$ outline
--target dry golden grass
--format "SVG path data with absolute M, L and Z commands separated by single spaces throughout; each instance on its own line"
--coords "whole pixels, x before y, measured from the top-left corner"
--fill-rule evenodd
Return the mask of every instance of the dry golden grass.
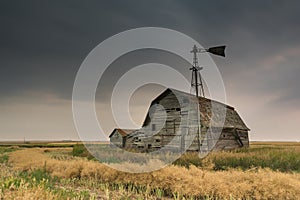
M 1 164 L 0 167 L 0 180 L 1 186 L 0 195 L 0 199 L 5 199 L 3 200 L 10 199 L 19 200 L 40 199 L 46 199 L 48 200 L 57 199 L 59 198 L 50 191 L 46 190 L 45 189 L 42 184 L 34 186 L 31 186 L 28 182 L 24 181 L 24 179 L 20 181 L 15 181 L 14 177 L 16 177 L 16 173 L 14 171 L 10 170 L 10 168 L 5 165 Z M 9 185 L 7 189 L 8 190 L 3 191 L 6 185 Z
M 62 161 L 53 159 L 46 155 L 42 149 L 26 149 L 10 153 L 9 163 L 17 170 L 31 170 L 46 167 L 46 170 L 54 176 L 65 178 L 86 178 L 102 182 L 127 184 L 132 183 L 136 185 L 154 188 L 160 188 L 171 193 L 178 193 L 190 197 L 192 196 L 197 198 L 210 197 L 221 199 L 229 199 L 233 198 L 238 199 L 297 199 L 300 197 L 300 173 L 285 173 L 277 172 L 267 169 L 258 169 L 245 171 L 237 170 L 220 171 L 216 172 L 197 168 L 192 166 L 188 169 L 183 167 L 175 166 L 169 166 L 157 171 L 151 173 L 133 174 L 121 172 L 110 168 L 100 163 L 83 159 L 78 160 Z M 127 163 L 125 167 L 141 167 L 133 164 Z
M 122 184 L 116 185 L 112 188 L 108 183 L 100 183 L 93 179 L 72 179 L 68 178 L 64 179 L 53 179 L 43 170 L 38 169 L 31 172 L 22 172 L 14 171 L 4 164 L 0 164 L 0 199 L 9 199 L 32 200 L 36 199 L 47 200 L 64 200 L 62 199 L 71 200 L 76 200 L 99 199 L 103 200 L 126 199 L 140 199 L 157 200 L 157 196 L 146 192 L 142 193 L 135 188 L 131 187 L 131 189 L 126 189 Z
M 25 185 L 22 185 L 16 189 L 12 188 L 7 192 L 1 195 L 0 193 L 0 197 L 1 199 L 14 200 L 33 200 L 37 199 L 50 200 L 55 200 L 59 199 L 59 197 L 46 190 L 42 187 L 32 187 L 32 188 Z

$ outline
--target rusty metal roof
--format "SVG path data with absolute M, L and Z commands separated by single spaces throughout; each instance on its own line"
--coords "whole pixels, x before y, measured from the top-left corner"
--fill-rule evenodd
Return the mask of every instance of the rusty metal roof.
M 117 130 L 120 134 L 120 136 L 121 134 L 123 138 L 124 137 L 134 132 L 135 131 L 137 130 L 135 129 L 125 129 L 115 128 L 109 136 L 110 138 Z

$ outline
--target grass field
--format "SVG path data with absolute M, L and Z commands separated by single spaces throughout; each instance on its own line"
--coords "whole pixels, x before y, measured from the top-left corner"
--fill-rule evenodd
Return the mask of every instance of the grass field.
M 251 148 L 224 152 L 213 152 L 203 159 L 199 159 L 197 153 L 187 153 L 172 164 L 160 170 L 149 173 L 133 174 L 117 171 L 95 160 L 86 150 L 82 144 L 71 143 L 55 144 L 28 144 L 24 146 L 16 144 L 0 146 L 0 199 L 300 199 L 300 143 L 256 142 L 251 144 Z M 111 164 L 118 165 L 123 159 L 116 156 Z M 129 162 L 125 164 L 132 168 L 141 167 Z M 147 165 L 156 165 L 157 160 Z M 112 162 L 107 159 L 103 162 Z

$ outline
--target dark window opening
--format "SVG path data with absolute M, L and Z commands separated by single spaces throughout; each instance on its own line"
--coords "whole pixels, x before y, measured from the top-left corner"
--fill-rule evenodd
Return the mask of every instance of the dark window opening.
M 151 148 L 152 145 L 150 144 L 148 144 L 148 149 Z
M 188 111 L 181 111 L 181 115 L 188 115 Z
M 156 124 L 152 124 L 152 131 L 155 131 L 156 129 Z
M 155 142 L 160 142 L 161 140 L 160 139 L 156 139 Z
M 176 108 L 176 111 L 181 111 L 181 108 Z

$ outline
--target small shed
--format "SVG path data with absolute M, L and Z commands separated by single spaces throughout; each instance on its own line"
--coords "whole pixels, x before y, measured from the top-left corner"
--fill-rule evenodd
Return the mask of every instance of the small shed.
M 135 131 L 134 129 L 125 129 L 115 128 L 109 136 L 110 140 L 110 143 L 114 145 L 122 148 L 125 147 L 126 139 L 127 136 Z

